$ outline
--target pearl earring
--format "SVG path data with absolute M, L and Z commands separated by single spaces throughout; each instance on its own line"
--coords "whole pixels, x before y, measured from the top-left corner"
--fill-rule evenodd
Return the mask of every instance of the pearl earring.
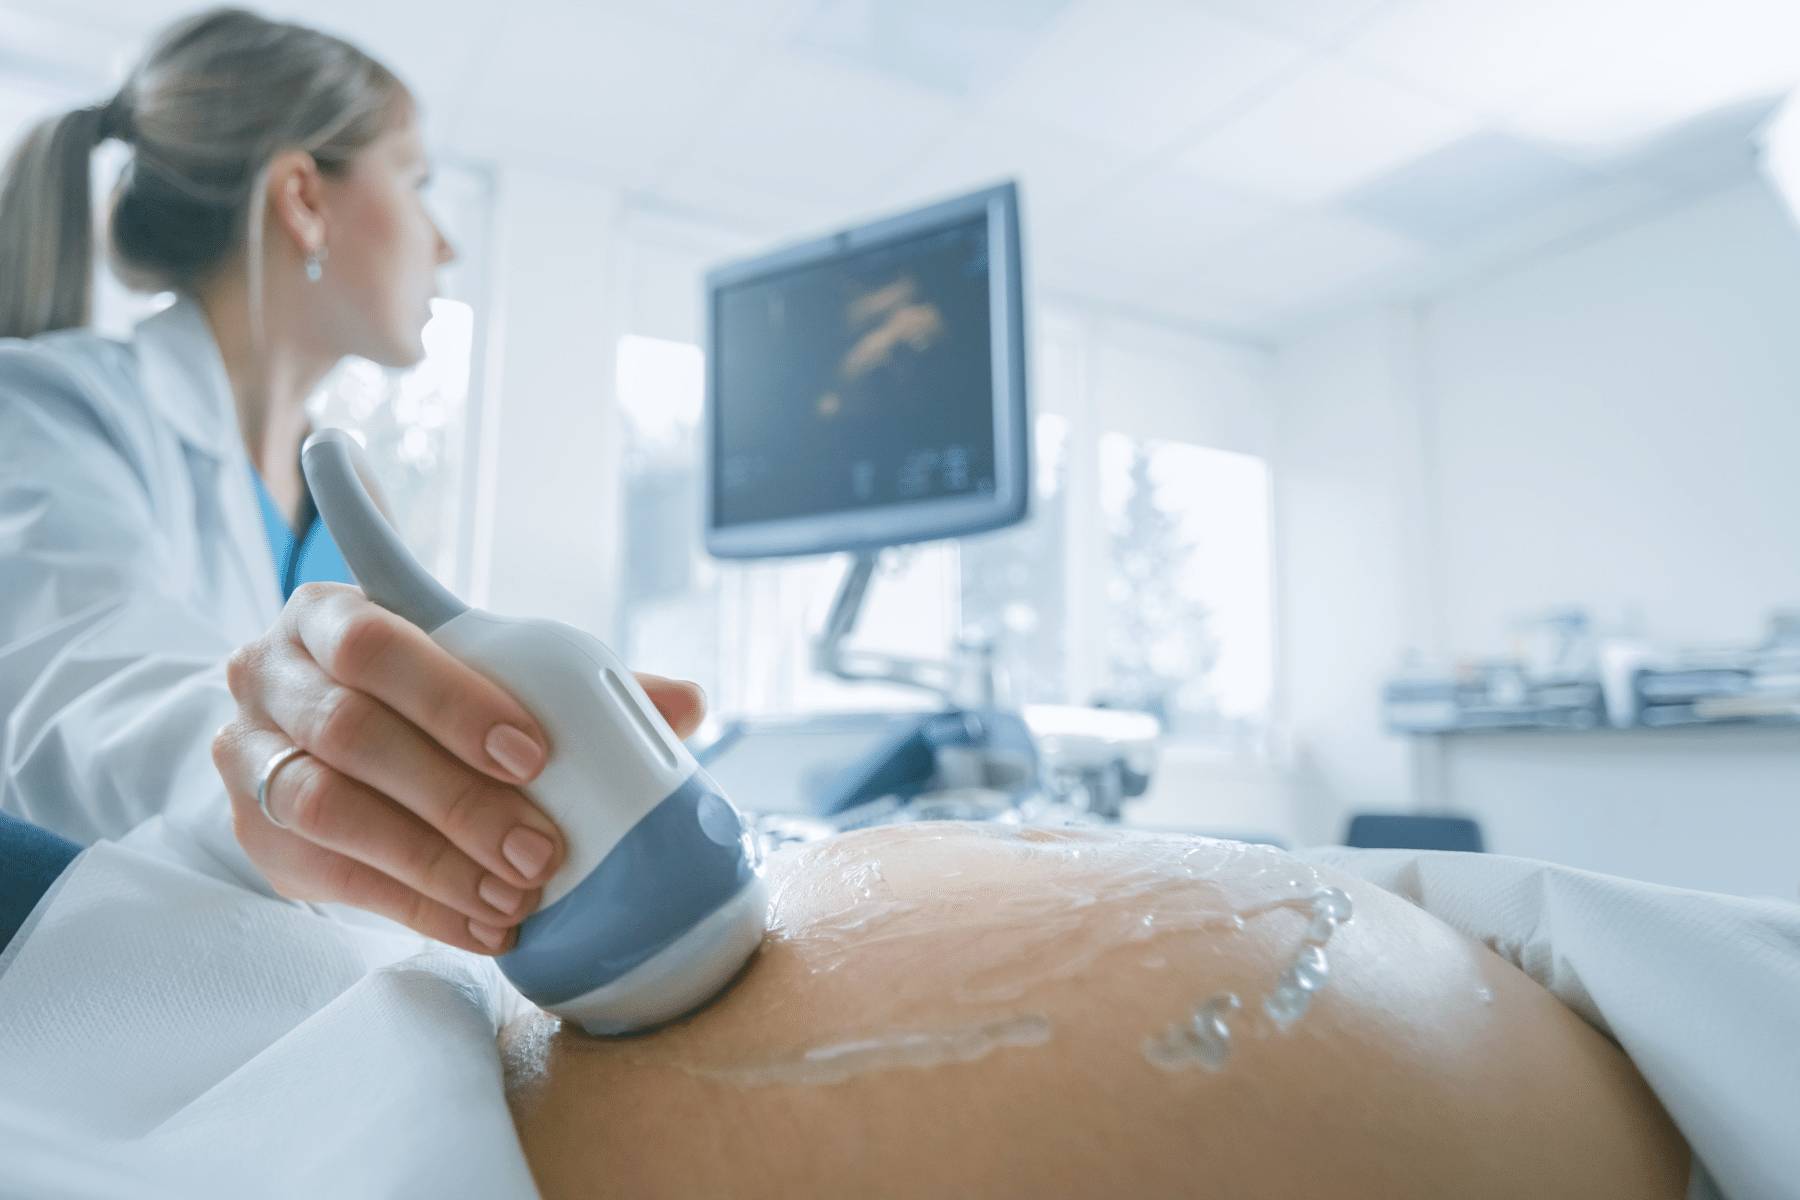
M 319 282 L 323 273 L 323 264 L 328 258 L 328 250 L 322 246 L 309 253 L 305 260 L 304 266 L 306 277 L 310 282 Z

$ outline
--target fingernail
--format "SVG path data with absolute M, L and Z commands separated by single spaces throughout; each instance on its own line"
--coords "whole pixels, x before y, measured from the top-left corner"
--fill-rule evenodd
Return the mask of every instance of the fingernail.
M 539 831 L 520 825 L 508 833 L 503 841 L 502 850 L 504 857 L 527 880 L 536 879 L 550 859 L 554 851 L 553 843 Z
M 492 758 L 519 781 L 524 781 L 535 775 L 544 763 L 544 753 L 539 744 L 518 728 L 504 724 L 492 728 L 485 740 L 485 748 Z
M 492 927 L 471 919 L 468 925 L 471 936 L 491 951 L 498 952 L 505 940 L 507 934 L 504 930 Z
M 478 887 L 478 893 L 484 901 L 501 913 L 511 915 L 517 910 L 523 899 L 523 891 L 491 875 L 484 877 Z

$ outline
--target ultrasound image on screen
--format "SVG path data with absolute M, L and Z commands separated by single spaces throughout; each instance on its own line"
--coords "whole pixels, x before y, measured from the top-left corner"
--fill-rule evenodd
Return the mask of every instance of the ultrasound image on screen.
M 716 526 L 737 525 L 992 492 L 994 488 L 994 426 L 986 214 L 960 225 L 721 289 L 716 298 Z

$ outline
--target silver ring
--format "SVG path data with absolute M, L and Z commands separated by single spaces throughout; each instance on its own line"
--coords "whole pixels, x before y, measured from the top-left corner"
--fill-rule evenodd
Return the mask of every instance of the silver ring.
M 255 794 L 258 806 L 265 818 L 280 829 L 290 828 L 274 817 L 268 806 L 268 792 L 269 786 L 276 772 L 290 760 L 307 753 L 298 746 L 290 746 L 272 756 L 263 767 L 258 778 Z

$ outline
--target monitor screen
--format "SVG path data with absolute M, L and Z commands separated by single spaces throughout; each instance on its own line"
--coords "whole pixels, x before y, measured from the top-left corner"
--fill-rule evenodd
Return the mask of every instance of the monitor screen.
M 868 548 L 991 529 L 1022 518 L 1028 491 L 1016 192 L 1009 185 L 715 271 L 709 276 L 708 549 L 723 556 L 767 556 Z

